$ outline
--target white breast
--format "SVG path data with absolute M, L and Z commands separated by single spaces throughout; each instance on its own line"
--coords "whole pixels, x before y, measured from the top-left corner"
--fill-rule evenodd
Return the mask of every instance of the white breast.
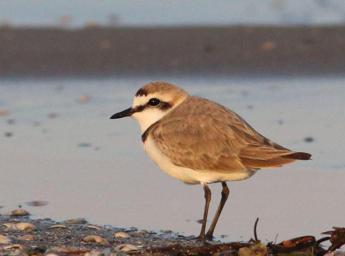
M 162 153 L 155 144 L 153 139 L 149 135 L 144 144 L 144 148 L 146 152 L 149 156 L 160 168 L 162 170 L 169 175 L 184 182 L 188 184 L 204 184 L 217 182 L 224 181 L 229 181 L 242 180 L 247 178 L 253 175 L 256 171 L 247 170 L 243 170 L 229 173 L 221 172 L 205 170 L 194 170 L 189 168 L 178 166 L 172 163 L 169 158 Z

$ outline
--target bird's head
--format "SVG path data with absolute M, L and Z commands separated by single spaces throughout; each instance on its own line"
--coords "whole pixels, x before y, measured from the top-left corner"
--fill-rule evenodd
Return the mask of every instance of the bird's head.
M 142 132 L 143 132 L 154 123 L 159 120 L 184 101 L 188 96 L 187 92 L 180 88 L 172 84 L 165 82 L 152 82 L 145 85 L 137 91 L 134 97 L 132 107 L 111 116 L 111 119 L 116 119 L 124 117 L 131 116 L 135 118 L 138 122 L 140 126 Z

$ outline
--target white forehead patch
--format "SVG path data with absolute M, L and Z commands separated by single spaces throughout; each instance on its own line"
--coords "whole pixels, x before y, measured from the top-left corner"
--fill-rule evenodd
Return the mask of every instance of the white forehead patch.
M 141 105 L 145 105 L 151 97 L 151 95 L 146 95 L 148 96 L 143 95 L 141 96 L 135 96 L 133 100 L 132 106 L 133 108 Z
M 147 95 L 145 95 L 135 96 L 133 100 L 132 107 L 136 107 L 141 105 L 145 105 L 149 100 L 149 99 L 153 98 L 157 98 L 162 101 L 169 101 L 171 100 L 169 96 L 168 95 L 164 95 L 157 93 L 151 93 Z

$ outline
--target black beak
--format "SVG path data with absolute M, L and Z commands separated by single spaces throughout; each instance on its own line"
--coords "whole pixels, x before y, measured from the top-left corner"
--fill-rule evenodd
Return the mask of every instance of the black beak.
M 122 111 L 111 116 L 110 119 L 117 119 L 125 117 L 130 116 L 135 112 L 132 108 L 128 108 L 128 109 Z

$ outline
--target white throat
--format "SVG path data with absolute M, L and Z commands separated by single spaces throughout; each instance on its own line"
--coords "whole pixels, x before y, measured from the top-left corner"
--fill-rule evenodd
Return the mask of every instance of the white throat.
M 159 109 L 147 109 L 141 112 L 138 112 L 132 115 L 138 122 L 140 127 L 141 132 L 143 133 L 153 124 L 159 120 L 168 113 L 166 112 L 164 112 Z
M 168 113 L 157 108 L 146 107 L 143 111 L 136 112 L 131 116 L 138 121 L 140 128 L 140 129 L 143 134 L 146 130 L 148 128 L 153 124 L 163 117 L 163 116 L 167 114 Z M 133 101 L 132 108 L 136 108 L 136 107 L 145 105 L 152 96 L 147 96 L 141 95 L 143 96 L 136 96 Z

